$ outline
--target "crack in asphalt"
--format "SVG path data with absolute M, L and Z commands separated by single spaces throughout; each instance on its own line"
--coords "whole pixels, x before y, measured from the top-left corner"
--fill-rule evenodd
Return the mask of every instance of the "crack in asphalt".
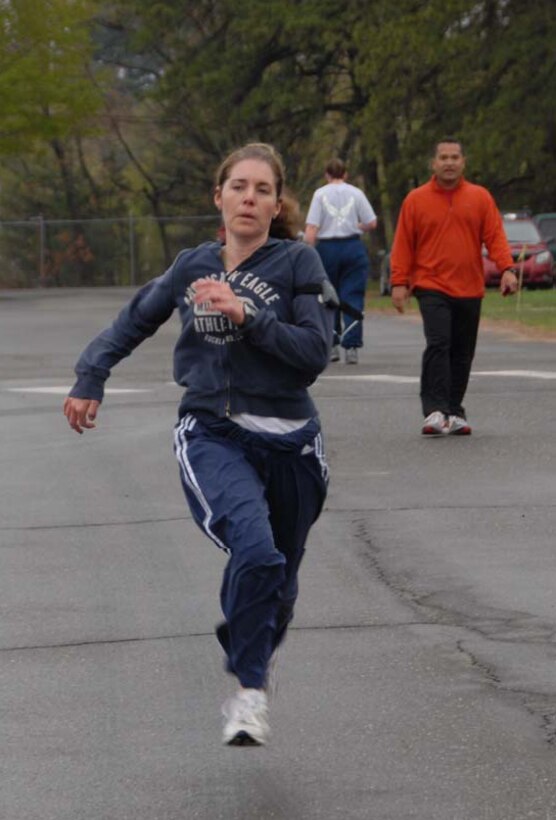
M 478 636 L 488 642 L 521 645 L 553 645 L 556 630 L 554 625 L 543 625 L 537 637 L 524 639 L 493 634 L 497 629 L 503 628 L 515 632 L 522 627 L 524 618 L 530 617 L 523 613 L 505 614 L 480 615 L 474 616 L 432 600 L 438 592 L 418 593 L 410 588 L 409 584 L 395 581 L 380 562 L 380 550 L 376 547 L 370 534 L 367 516 L 371 512 L 426 509 L 426 507 L 401 507 L 393 508 L 366 509 L 358 512 L 366 518 L 351 519 L 355 538 L 365 546 L 364 558 L 377 580 L 413 609 L 419 612 L 421 619 L 395 623 L 335 624 L 312 626 L 292 626 L 289 630 L 300 632 L 320 631 L 398 629 L 412 626 L 429 627 L 449 626 Z M 505 684 L 494 666 L 482 660 L 466 646 L 464 637 L 455 641 L 458 653 L 466 657 L 470 664 L 490 686 L 507 697 L 518 699 L 521 706 L 541 725 L 543 736 L 548 744 L 556 747 L 556 707 L 554 695 L 547 695 L 527 688 L 517 689 Z M 204 631 L 187 633 L 63 642 L 59 643 L 0 647 L 0 653 L 79 648 L 107 645 L 136 644 L 157 641 L 212 637 L 214 633 Z M 18 527 L 0 527 L 2 531 L 85 529 L 93 527 L 113 527 L 183 521 L 187 516 L 168 517 L 74 524 L 37 525 Z M 358 514 L 356 510 L 330 511 L 328 512 Z M 461 509 L 463 505 L 452 505 L 444 509 Z M 499 508 L 507 505 L 487 505 L 486 508 Z
M 478 670 L 487 683 L 505 695 L 518 698 L 520 703 L 535 720 L 540 722 L 547 743 L 552 746 L 556 746 L 556 711 L 553 700 L 548 696 L 524 689 L 516 689 L 505 685 L 492 666 L 483 661 L 465 645 L 465 639 L 461 638 L 456 641 L 457 651 L 466 658 L 471 667 Z M 64 642 L 49 644 L 25 645 L 6 647 L 0 647 L 0 654 L 87 648 L 115 645 L 126 645 L 201 638 L 214 638 L 214 631 L 195 632 L 158 635 L 114 638 Z M 324 625 L 290 627 L 290 632 L 308 633 L 322 631 L 356 631 L 386 629 L 404 629 L 408 627 L 436 627 L 440 625 L 430 621 L 413 621 L 390 623 Z M 455 628 L 466 631 L 473 631 L 469 626 L 460 625 Z M 533 703 L 531 698 L 537 698 Z
M 83 529 L 99 527 L 117 527 L 131 525 L 152 524 L 187 520 L 191 520 L 191 516 L 184 515 L 180 516 L 156 517 L 141 519 L 130 519 L 119 521 L 108 521 L 73 523 L 38 524 L 34 525 L 0 525 L 0 531 L 33 531 L 67 529 Z M 543 510 L 556 508 L 556 502 L 548 504 L 525 505 L 521 507 L 515 503 L 501 504 L 487 504 L 483 505 L 473 504 L 435 505 L 434 510 L 483 510 L 510 509 L 514 511 L 521 509 L 529 511 L 534 510 Z M 351 508 L 334 508 L 327 506 L 323 512 L 330 513 L 337 515 L 345 514 L 350 516 L 365 515 L 369 513 L 410 512 L 420 512 L 431 509 L 430 505 L 411 506 L 367 507 L 363 509 Z
M 525 616 L 518 617 L 505 615 L 486 619 L 480 616 L 473 616 L 437 603 L 433 604 L 429 600 L 437 593 L 418 594 L 408 586 L 394 581 L 379 561 L 379 549 L 375 546 L 368 530 L 368 522 L 362 519 L 353 522 L 354 536 L 367 548 L 364 557 L 378 580 L 398 597 L 422 614 L 425 609 L 432 617 L 425 625 L 451 626 L 479 636 L 483 639 L 494 643 L 533 644 L 554 645 L 555 626 L 546 627 L 546 635 L 535 639 L 506 638 L 492 634 L 492 627 L 512 625 L 514 629 L 518 629 Z M 540 718 L 544 738 L 549 745 L 556 746 L 556 693 L 548 695 L 527 688 L 517 689 L 507 685 L 496 671 L 494 666 L 483 661 L 465 646 L 464 639 L 458 639 L 456 643 L 457 652 L 466 656 L 473 668 L 477 669 L 489 685 L 505 696 L 519 698 L 520 704 L 537 722 Z
M 170 640 L 179 640 L 191 638 L 197 638 L 214 637 L 214 631 L 209 631 L 176 633 L 163 635 L 139 636 L 62 642 L 49 644 L 35 644 L 0 647 L 0 653 L 61 649 L 121 644 L 143 643 Z M 428 622 L 407 621 L 394 623 L 338 624 L 307 626 L 290 626 L 287 632 L 307 632 L 330 631 L 380 629 L 395 629 L 410 626 L 428 626 L 433 625 Z
M 121 521 L 97 522 L 73 523 L 68 523 L 45 525 L 5 526 L 0 526 L 0 531 L 41 531 L 71 529 L 83 529 L 105 527 L 113 527 L 130 526 L 191 520 L 191 516 L 182 515 L 182 516 L 157 517 L 142 519 L 133 519 Z
M 473 668 L 478 669 L 491 685 L 505 694 L 519 699 L 520 703 L 535 720 L 540 720 L 543 732 L 547 743 L 552 746 L 556 746 L 556 709 L 552 697 L 525 689 L 520 689 L 505 685 L 502 680 L 496 673 L 493 667 L 478 658 L 476 654 L 466 647 L 463 640 L 458 640 L 456 644 L 458 651 L 466 657 Z M 537 698 L 539 702 L 534 705 L 530 702 L 532 697 Z

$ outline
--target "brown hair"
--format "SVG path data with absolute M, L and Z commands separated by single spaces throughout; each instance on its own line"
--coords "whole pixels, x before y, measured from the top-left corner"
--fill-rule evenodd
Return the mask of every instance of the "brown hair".
M 325 168 L 325 173 L 334 179 L 340 179 L 344 177 L 347 171 L 345 163 L 341 159 L 337 158 L 332 158 L 327 164 Z
M 296 239 L 302 228 L 302 215 L 298 201 L 289 189 L 284 189 L 281 200 L 281 208 L 279 214 L 272 221 L 270 227 L 269 235 L 275 238 L 282 239 Z
M 282 158 L 272 145 L 265 143 L 249 143 L 230 153 L 223 161 L 217 170 L 215 177 L 215 186 L 221 188 L 229 177 L 232 169 L 237 163 L 247 159 L 256 159 L 267 163 L 270 167 L 274 175 L 276 188 L 277 198 L 281 197 L 282 192 L 285 182 L 285 171 Z

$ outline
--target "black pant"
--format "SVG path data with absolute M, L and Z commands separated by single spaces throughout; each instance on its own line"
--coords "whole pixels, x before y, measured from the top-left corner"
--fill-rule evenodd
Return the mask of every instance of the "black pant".
M 457 415 L 465 418 L 465 412 L 462 403 L 467 387 L 476 345 L 482 298 L 454 298 L 438 291 L 428 290 L 416 290 L 415 293 L 423 320 L 427 345 L 422 358 L 421 385 L 421 398 L 424 417 L 435 411 L 440 411 L 448 415 Z

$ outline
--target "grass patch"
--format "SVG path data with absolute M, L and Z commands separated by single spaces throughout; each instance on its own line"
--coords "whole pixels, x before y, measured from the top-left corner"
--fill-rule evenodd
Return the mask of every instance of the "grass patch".
M 537 331 L 545 331 L 550 335 L 556 335 L 556 289 L 530 291 L 526 289 L 516 296 L 503 298 L 497 290 L 488 290 L 483 301 L 482 312 L 482 318 L 518 328 L 530 328 Z M 369 285 L 366 300 L 366 310 L 388 313 L 395 313 L 389 297 L 379 296 L 378 283 L 373 281 Z M 416 300 L 411 298 L 408 305 L 408 313 L 418 313 Z
M 556 289 L 549 290 L 523 290 L 514 297 L 501 298 L 498 292 L 488 291 L 483 302 L 482 314 L 484 318 L 517 322 L 526 326 L 556 332 Z

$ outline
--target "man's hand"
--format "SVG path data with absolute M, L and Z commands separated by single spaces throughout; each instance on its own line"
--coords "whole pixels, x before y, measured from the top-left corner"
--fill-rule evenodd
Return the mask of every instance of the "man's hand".
M 394 306 L 399 313 L 404 313 L 406 304 L 409 296 L 409 288 L 404 285 L 398 285 L 392 287 L 391 294 L 392 302 Z
M 194 300 L 195 304 L 205 304 L 209 310 L 214 309 L 229 317 L 234 324 L 242 325 L 245 319 L 243 303 L 241 299 L 236 295 L 228 283 L 214 280 L 210 278 L 202 278 L 197 280 L 193 284 L 193 288 L 195 293 Z
M 75 398 L 67 396 L 64 402 L 63 411 L 71 428 L 80 434 L 86 429 L 90 429 L 96 426 L 94 422 L 95 421 L 100 402 L 96 400 Z
M 511 270 L 508 269 L 503 272 L 500 283 L 500 291 L 503 297 L 517 293 L 518 288 L 518 280 L 516 274 Z

